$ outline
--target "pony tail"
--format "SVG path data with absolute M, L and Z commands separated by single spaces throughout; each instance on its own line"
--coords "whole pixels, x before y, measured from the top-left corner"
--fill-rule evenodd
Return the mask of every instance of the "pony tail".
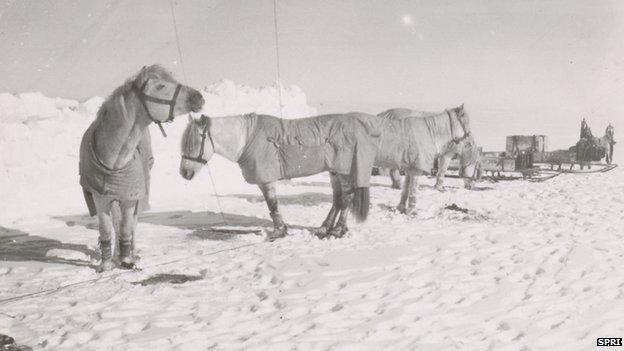
M 357 187 L 354 192 L 354 197 L 351 205 L 351 210 L 355 217 L 357 222 L 362 222 L 366 220 L 369 212 L 370 202 L 370 192 L 368 187 Z

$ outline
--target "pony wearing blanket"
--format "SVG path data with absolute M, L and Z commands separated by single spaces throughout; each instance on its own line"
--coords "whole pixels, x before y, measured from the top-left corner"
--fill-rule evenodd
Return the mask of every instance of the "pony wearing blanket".
M 401 189 L 402 182 L 401 181 L 401 171 L 396 168 L 387 168 L 379 168 L 379 173 L 388 174 L 391 180 L 391 187 L 394 189 Z M 436 112 L 420 111 L 410 110 L 411 112 L 405 114 L 411 117 L 422 117 L 429 116 L 437 114 Z M 382 118 L 388 115 L 388 111 L 385 111 L 377 115 Z M 395 109 L 396 111 L 401 110 L 399 109 Z
M 415 196 L 418 180 L 415 176 L 429 173 L 431 169 L 437 169 L 435 188 L 440 191 L 444 191 L 444 177 L 451 160 L 459 155 L 460 161 L 460 175 L 464 180 L 464 188 L 471 189 L 477 176 L 479 160 L 479 153 L 470 129 L 469 117 L 462 106 L 436 113 L 417 111 L 406 109 L 391 109 L 377 115 L 385 120 L 380 148 L 380 158 L 375 163 L 390 162 L 397 165 L 406 173 L 401 200 L 398 206 L 400 212 L 405 213 L 413 210 L 416 201 Z M 401 147 L 392 144 L 397 142 L 393 135 L 398 130 L 400 134 L 402 148 L 406 148 L 402 160 L 391 157 L 393 148 Z M 410 201 L 406 207 L 406 199 Z
M 381 131 L 380 144 L 375 160 L 375 166 L 403 170 L 406 174 L 398 210 L 403 213 L 412 213 L 416 202 L 417 176 L 430 173 L 436 160 L 438 165 L 436 188 L 443 190 L 443 177 L 452 158 L 456 156 L 460 158 L 460 175 L 464 177 L 465 187 L 471 188 L 478 170 L 479 153 L 471 134 L 468 116 L 462 106 L 441 112 L 423 116 L 422 112 L 405 109 L 392 109 L 375 116 L 376 128 Z M 335 228 L 334 222 L 338 214 L 342 217 L 340 200 L 342 191 L 339 179 L 332 179 L 332 184 L 334 199 L 332 208 L 321 228 Z M 338 227 L 346 232 L 347 228 L 339 223 Z M 336 233 L 335 229 L 330 233 Z
M 131 268 L 135 265 L 134 248 L 134 232 L 139 212 L 149 208 L 148 200 L 151 168 L 153 163 L 150 135 L 148 127 L 153 121 L 159 125 L 164 134 L 161 123 L 173 120 L 174 116 L 199 111 L 205 102 L 202 96 L 197 90 L 180 84 L 162 66 L 152 65 L 143 69 L 114 91 L 101 106 L 95 119 L 85 132 L 81 142 L 79 164 L 80 182 L 90 215 L 97 215 L 99 226 L 99 241 L 102 258 L 98 271 L 105 271 L 113 268 L 111 240 L 114 236 L 118 243 L 113 246 L 118 249 L 120 265 L 124 268 Z M 114 222 L 119 224 L 116 235 Z M 117 203 L 120 211 L 116 210 Z
M 180 174 L 189 181 L 211 158 L 214 152 L 240 165 L 245 182 L 259 186 L 266 201 L 274 226 L 274 231 L 267 236 L 267 240 L 271 241 L 287 235 L 287 227 L 279 211 L 275 188 L 275 181 L 307 176 L 331 170 L 346 185 L 342 202 L 344 210 L 350 205 L 353 196 L 368 200 L 370 176 L 376 154 L 379 133 L 370 122 L 372 116 L 360 113 L 328 115 L 292 120 L 281 119 L 266 115 L 258 115 L 253 114 L 214 118 L 203 116 L 198 120 L 190 120 L 182 137 Z M 355 209 L 357 220 L 365 220 L 368 213 L 368 203 L 363 201 Z
M 610 123 L 606 128 L 604 137 L 597 138 L 597 144 L 606 150 L 605 155 L 607 164 L 612 164 L 613 160 L 614 145 L 616 144 L 614 137 L 614 128 Z

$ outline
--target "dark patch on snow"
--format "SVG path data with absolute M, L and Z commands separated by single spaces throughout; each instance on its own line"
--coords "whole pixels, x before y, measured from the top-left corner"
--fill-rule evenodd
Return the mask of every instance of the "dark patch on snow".
M 161 273 L 145 279 L 140 281 L 134 282 L 131 284 L 145 286 L 165 283 L 174 284 L 182 284 L 187 282 L 200 280 L 204 277 L 199 276 L 179 274 L 175 274 Z

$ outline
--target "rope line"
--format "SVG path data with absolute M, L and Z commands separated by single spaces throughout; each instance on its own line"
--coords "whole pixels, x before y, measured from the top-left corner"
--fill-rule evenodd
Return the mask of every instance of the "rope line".
M 72 287 L 84 285 L 91 283 L 96 283 L 104 280 L 113 278 L 130 273 L 135 273 L 138 271 L 132 270 L 125 270 L 120 272 L 94 278 L 64 285 L 54 288 L 47 289 L 36 292 L 20 295 L 0 300 L 0 305 L 29 298 L 50 295 Z M 234 251 L 246 247 L 254 246 L 260 244 L 261 242 L 251 243 L 214 251 L 204 255 L 202 257 L 215 255 L 223 252 Z M 150 269 L 182 261 L 188 259 L 186 257 L 159 263 L 142 268 L 145 269 Z
M 177 49 L 180 62 L 180 63 L 185 81 L 188 85 L 188 79 L 186 73 L 181 49 L 177 24 L 173 2 L 173 0 L 170 0 L 169 2 L 171 10 L 172 19 L 173 23 L 176 42 Z
M 274 24 L 275 43 L 276 57 L 276 72 L 278 95 L 280 118 L 283 118 L 283 112 L 282 91 L 281 85 L 280 66 L 279 42 L 278 30 L 277 13 L 277 0 L 273 0 Z
M 186 73 L 182 52 L 180 44 L 179 34 L 177 24 L 173 2 L 173 0 L 170 0 L 169 2 L 171 10 L 172 20 L 174 28 L 177 49 L 180 62 L 185 82 L 188 84 L 188 79 Z M 230 225 L 226 219 L 221 202 L 221 198 L 217 192 L 213 175 L 209 164 L 206 164 L 206 169 L 207 167 L 209 177 L 213 188 L 213 193 L 216 199 L 222 221 L 225 226 Z

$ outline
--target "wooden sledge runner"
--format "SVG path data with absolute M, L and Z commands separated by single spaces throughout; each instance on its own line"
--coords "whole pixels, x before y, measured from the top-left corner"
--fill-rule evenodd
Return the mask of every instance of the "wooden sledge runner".
M 591 164 L 592 168 L 589 168 L 585 170 L 563 169 L 558 172 L 564 173 L 575 174 L 582 174 L 601 173 L 605 173 L 610 171 L 618 167 L 618 165 L 616 164 L 604 164 L 601 163 L 597 164 Z

